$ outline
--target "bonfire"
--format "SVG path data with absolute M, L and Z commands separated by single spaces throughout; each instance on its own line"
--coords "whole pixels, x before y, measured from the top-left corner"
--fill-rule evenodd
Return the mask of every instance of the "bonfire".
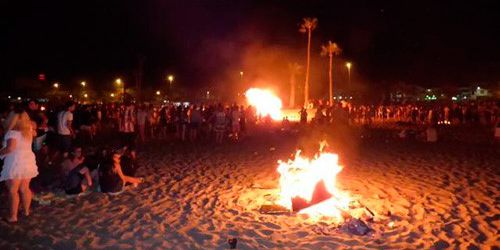
M 330 217 L 337 221 L 342 221 L 344 217 L 348 216 L 348 211 L 351 200 L 349 194 L 336 188 L 336 176 L 343 169 L 338 163 L 338 155 L 336 154 L 323 151 L 327 143 L 322 142 L 320 148 L 320 152 L 311 159 L 302 156 L 300 150 L 297 151 L 294 158 L 287 161 L 279 161 L 278 171 L 280 175 L 279 184 L 280 191 L 277 203 L 278 204 L 292 211 L 307 215 L 312 218 L 318 219 L 322 217 Z
M 246 91 L 245 95 L 247 100 L 250 105 L 254 106 L 256 110 L 258 115 L 262 117 L 269 116 L 274 120 L 278 120 L 282 119 L 282 114 L 281 110 L 282 106 L 282 102 L 280 98 L 274 95 L 271 91 L 257 88 L 251 88 Z

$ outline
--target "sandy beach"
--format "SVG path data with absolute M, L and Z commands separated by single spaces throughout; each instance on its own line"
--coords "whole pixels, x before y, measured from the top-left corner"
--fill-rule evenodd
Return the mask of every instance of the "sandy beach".
M 355 143 L 345 138 L 332 144 L 332 149 L 338 153 L 344 169 L 337 177 L 337 185 L 375 212 L 374 222 L 366 223 L 374 230 L 365 236 L 356 236 L 326 220 L 315 222 L 298 215 L 267 215 L 259 212 L 260 206 L 271 202 L 278 185 L 277 160 L 287 160 L 306 139 L 312 143 L 314 136 L 265 131 L 248 137 L 237 143 L 229 143 L 219 146 L 209 143 L 178 145 L 156 142 L 142 149 L 139 155 L 142 166 L 138 174 L 146 179 L 138 188 L 129 188 L 122 194 L 115 196 L 95 192 L 85 196 L 52 200 L 51 204 L 39 204 L 35 200 L 31 218 L 20 217 L 18 225 L 0 222 L 0 249 L 225 249 L 229 247 L 227 240 L 234 237 L 238 240 L 237 249 L 498 249 L 500 242 L 499 234 L 500 222 L 500 156 L 499 146 L 490 142 L 460 141 L 451 137 L 436 144 L 399 141 L 392 137 L 356 133 Z M 7 213 L 6 197 L 4 193 L 0 207 L 3 216 Z

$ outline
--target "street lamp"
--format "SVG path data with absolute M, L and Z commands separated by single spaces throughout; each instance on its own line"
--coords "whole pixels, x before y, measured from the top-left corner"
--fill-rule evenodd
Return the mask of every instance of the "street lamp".
M 88 94 L 86 92 L 84 95 L 84 98 L 88 98 Z
M 59 87 L 59 83 L 54 83 L 53 86 L 54 88 L 58 89 Z
M 112 93 L 111 92 L 110 97 L 114 98 L 116 96 L 114 95 L 116 94 Z
M 84 81 L 81 82 L 82 87 L 85 87 L 86 86 L 86 82 Z
M 348 70 L 348 86 L 350 89 L 351 83 L 351 66 L 352 66 L 351 62 L 347 62 L 346 65 L 346 66 Z
M 160 90 L 156 91 L 156 95 L 158 95 L 158 96 L 162 93 L 159 91 Z
M 167 78 L 170 84 L 171 85 L 174 79 L 174 76 L 172 75 L 168 75 L 168 77 Z
M 123 101 L 125 97 L 125 91 L 126 93 L 125 86 L 125 85 L 120 78 L 117 78 L 115 81 L 116 85 L 120 87 L 121 86 L 122 86 L 123 92 Z

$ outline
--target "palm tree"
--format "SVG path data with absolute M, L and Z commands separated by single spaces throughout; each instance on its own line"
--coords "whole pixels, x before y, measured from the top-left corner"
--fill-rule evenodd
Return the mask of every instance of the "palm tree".
M 296 86 L 296 75 L 301 73 L 302 69 L 302 66 L 295 62 L 293 63 L 289 63 L 288 66 L 290 74 L 290 90 L 289 107 L 294 107 L 295 105 L 295 100 L 296 92 L 295 94 Z
M 335 55 L 339 55 L 342 51 L 339 46 L 335 43 L 328 40 L 328 44 L 322 46 L 322 50 L 321 55 L 324 56 L 329 56 L 329 103 L 332 104 L 333 102 L 333 80 L 332 76 L 333 60 L 333 56 Z
M 299 29 L 299 32 L 308 34 L 307 54 L 306 75 L 304 89 L 304 97 L 305 95 L 304 105 L 307 106 L 309 99 L 309 83 L 310 61 L 310 57 L 311 39 L 312 31 L 317 27 L 318 19 L 309 17 L 307 18 L 303 18 L 302 22 Z

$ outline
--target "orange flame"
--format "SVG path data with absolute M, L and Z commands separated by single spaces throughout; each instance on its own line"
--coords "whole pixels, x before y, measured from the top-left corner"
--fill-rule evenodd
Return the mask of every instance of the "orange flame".
M 265 116 L 270 115 L 273 120 L 280 120 L 282 117 L 281 109 L 282 107 L 282 103 L 281 99 L 276 96 L 270 91 L 257 88 L 251 88 L 246 91 L 245 95 L 249 104 L 255 107 L 258 115 Z
M 312 201 L 316 188 L 321 181 L 323 182 L 326 190 L 332 197 L 299 211 L 299 214 L 306 214 L 313 218 L 318 218 L 324 216 L 342 220 L 342 212 L 348 209 L 350 200 L 349 195 L 338 190 L 335 185 L 337 174 L 342 170 L 342 166 L 338 165 L 338 154 L 321 152 L 325 144 L 322 143 L 319 154 L 312 159 L 306 158 L 300 155 L 301 151 L 298 150 L 294 159 L 287 162 L 279 161 L 278 171 L 280 174 L 280 197 L 277 203 L 280 205 L 292 210 L 292 200 L 299 197 L 309 203 Z

